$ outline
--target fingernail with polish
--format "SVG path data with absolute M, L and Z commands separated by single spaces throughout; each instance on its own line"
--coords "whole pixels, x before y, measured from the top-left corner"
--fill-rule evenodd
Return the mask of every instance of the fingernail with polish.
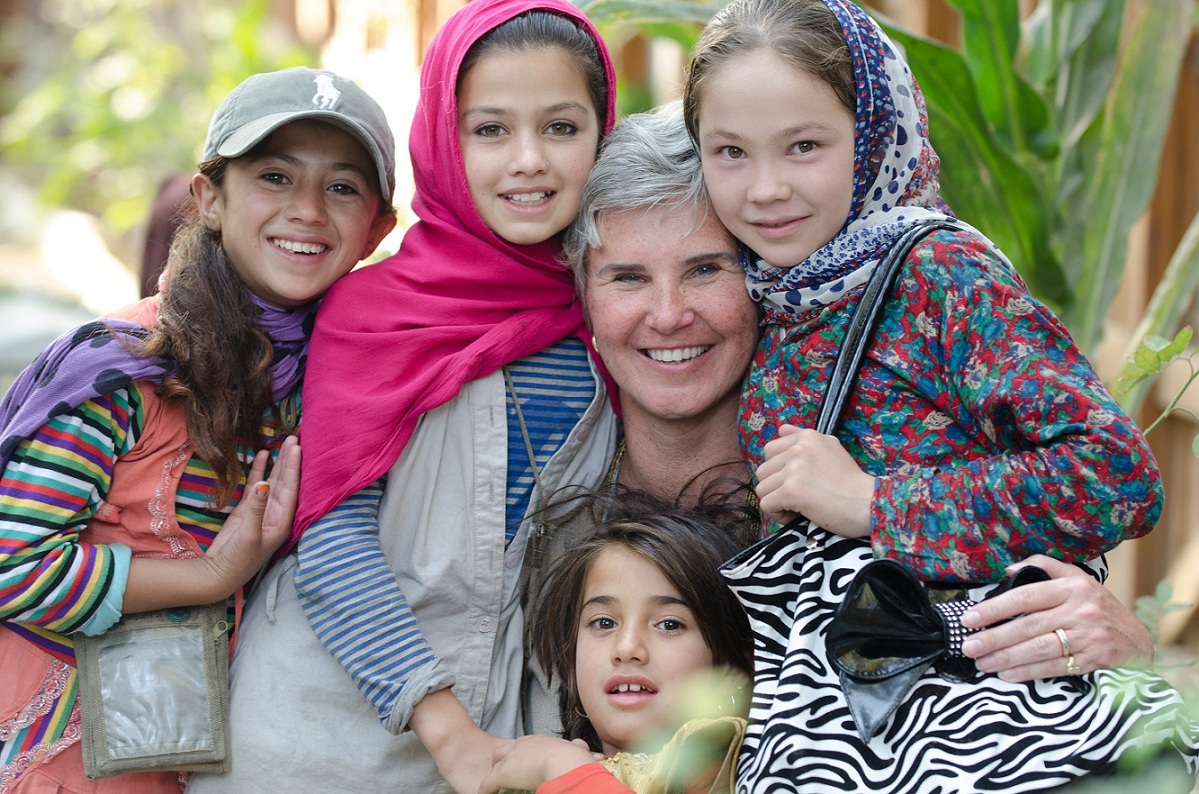
M 254 491 L 255 495 L 259 498 L 265 498 L 269 495 L 270 487 L 268 483 L 260 483 L 255 486 Z

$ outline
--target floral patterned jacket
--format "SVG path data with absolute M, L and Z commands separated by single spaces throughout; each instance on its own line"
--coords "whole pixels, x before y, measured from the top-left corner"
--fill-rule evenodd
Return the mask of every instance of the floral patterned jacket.
M 1154 458 L 1141 432 L 1116 403 L 1056 316 L 1032 296 L 1010 265 L 992 254 L 981 240 L 963 231 L 939 230 L 914 248 L 884 310 L 837 434 L 855 460 L 877 479 L 871 511 L 871 541 L 875 555 L 900 560 L 927 580 L 990 581 L 1000 578 L 1005 565 L 1034 553 L 1046 553 L 1075 562 L 1089 560 L 1153 529 L 1162 509 L 1163 491 Z M 833 305 L 812 312 L 790 327 L 766 326 L 743 393 L 739 430 L 751 464 L 761 464 L 763 445 L 776 436 L 779 424 L 814 427 L 832 365 L 862 290 L 857 288 Z

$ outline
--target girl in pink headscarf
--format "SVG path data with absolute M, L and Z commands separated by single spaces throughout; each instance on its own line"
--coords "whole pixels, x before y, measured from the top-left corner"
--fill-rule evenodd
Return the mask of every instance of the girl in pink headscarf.
M 614 73 L 602 40 L 587 19 L 566 0 L 475 0 L 454 15 L 435 37 L 422 67 L 421 94 L 410 138 L 419 221 L 408 231 L 397 255 L 349 275 L 326 299 L 319 314 L 303 401 L 304 466 L 297 520 L 298 549 L 271 569 L 251 604 L 233 669 L 233 777 L 196 779 L 195 791 L 260 791 L 265 780 L 282 790 L 434 791 L 474 790 L 490 765 L 493 742 L 525 732 L 521 703 L 524 622 L 518 593 L 528 535 L 553 516 L 544 510 L 547 496 L 564 484 L 598 485 L 614 448 L 616 424 L 567 270 L 558 262 L 559 234 L 574 217 L 601 138 L 614 124 Z

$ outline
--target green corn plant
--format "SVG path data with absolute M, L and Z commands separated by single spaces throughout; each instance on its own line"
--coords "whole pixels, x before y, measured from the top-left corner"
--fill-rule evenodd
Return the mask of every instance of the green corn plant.
M 1130 232 L 1151 201 L 1178 76 L 1192 28 L 1194 1 L 1182 0 L 1135 4 L 1131 14 L 1122 0 L 1062 0 L 1040 3 L 1032 16 L 1020 23 L 1017 0 L 949 0 L 962 14 L 963 48 L 957 51 L 884 25 L 904 48 L 928 100 L 932 140 L 943 159 L 943 194 L 959 214 L 991 236 L 1011 257 L 1035 294 L 1056 309 L 1084 351 L 1099 344 L 1105 318 L 1125 270 Z M 1170 319 L 1176 322 L 1198 281 L 1183 263 L 1175 283 L 1163 283 L 1153 298 L 1158 331 Z M 1194 272 L 1194 242 L 1189 252 L 1180 251 Z

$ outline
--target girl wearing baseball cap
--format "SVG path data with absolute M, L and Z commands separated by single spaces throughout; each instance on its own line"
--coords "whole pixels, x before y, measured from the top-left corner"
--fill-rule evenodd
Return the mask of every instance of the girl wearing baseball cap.
M 317 304 L 329 286 L 371 253 L 393 226 L 394 144 L 382 109 L 356 85 L 334 73 L 298 68 L 250 77 L 228 96 L 216 111 L 159 294 L 67 333 L 41 354 L 12 385 L 0 408 L 0 792 L 180 792 L 183 778 L 171 767 L 88 778 L 81 748 L 75 639 L 116 635 L 124 617 L 167 610 L 184 617 L 197 606 L 228 603 L 229 624 L 240 614 L 242 588 L 289 536 L 297 496 L 300 450 L 295 438 L 299 388 Z M 143 725 L 153 714 L 130 721 Z

